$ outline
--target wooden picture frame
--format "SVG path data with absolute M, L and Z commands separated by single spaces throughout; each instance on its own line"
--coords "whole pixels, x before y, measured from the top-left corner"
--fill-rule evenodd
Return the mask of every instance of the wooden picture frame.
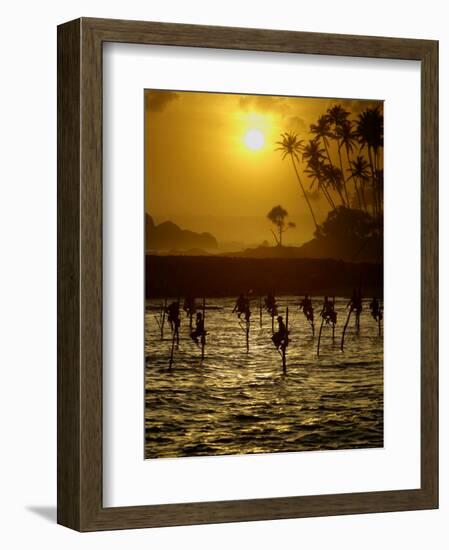
M 80 531 L 152 527 L 410 510 L 432 509 L 438 506 L 438 250 L 438 43 L 434 41 L 218 27 L 146 22 L 82 18 L 58 26 L 58 473 L 58 523 Z M 105 508 L 102 501 L 102 46 L 104 42 L 168 45 L 226 49 L 411 60 L 421 61 L 421 254 L 421 485 L 419 489 L 226 501 Z

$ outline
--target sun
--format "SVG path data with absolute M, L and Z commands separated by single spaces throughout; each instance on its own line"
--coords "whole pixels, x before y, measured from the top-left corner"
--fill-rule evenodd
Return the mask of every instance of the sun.
M 244 142 L 248 148 L 254 151 L 261 149 L 265 143 L 265 139 L 264 135 L 262 131 L 258 129 L 249 129 L 244 136 Z

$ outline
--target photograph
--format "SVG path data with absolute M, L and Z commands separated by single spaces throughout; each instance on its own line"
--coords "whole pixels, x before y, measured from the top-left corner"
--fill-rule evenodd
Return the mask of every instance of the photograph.
M 145 459 L 384 448 L 383 289 L 383 249 L 384 101 L 367 98 L 310 97 L 151 89 L 144 90 L 144 222 L 145 290 L 144 295 Z

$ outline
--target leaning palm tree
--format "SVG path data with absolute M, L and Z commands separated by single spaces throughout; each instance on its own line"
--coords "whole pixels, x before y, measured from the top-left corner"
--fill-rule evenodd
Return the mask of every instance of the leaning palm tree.
M 335 139 L 335 136 L 332 130 L 331 121 L 328 114 L 320 116 L 316 124 L 310 124 L 310 132 L 315 135 L 315 140 L 319 141 L 319 139 L 323 143 L 329 165 L 334 168 L 330 154 L 330 144 L 329 139 Z M 339 184 L 337 182 L 333 182 L 333 187 L 337 188 Z M 347 206 L 345 199 L 343 197 L 343 204 Z M 332 177 L 333 170 L 328 171 Z
M 343 166 L 341 151 L 341 129 L 349 123 L 348 117 L 350 113 L 344 109 L 341 105 L 335 105 L 327 110 L 327 117 L 331 125 L 332 129 L 332 136 L 336 141 L 340 167 L 340 169 L 343 175 L 343 183 L 346 199 L 349 207 L 349 198 Z
M 331 164 L 323 163 L 321 167 L 324 179 L 328 182 L 331 187 L 336 191 L 340 198 L 343 206 L 350 208 L 346 203 L 345 198 L 343 193 L 344 189 L 343 180 L 343 174 L 339 168 Z
M 302 153 L 303 145 L 303 140 L 299 139 L 296 133 L 285 133 L 281 134 L 282 140 L 275 143 L 280 147 L 276 147 L 276 151 L 281 151 L 283 160 L 288 156 L 290 157 L 296 176 L 305 200 L 309 208 L 315 227 L 318 228 L 318 226 L 312 206 L 302 183 L 296 163 L 300 163 L 300 153 Z
M 357 143 L 358 136 L 355 130 L 352 122 L 348 118 L 336 127 L 335 133 L 339 142 L 339 151 L 343 148 L 345 149 L 347 162 L 349 166 L 351 174 L 352 176 L 351 159 L 352 154 L 353 156 L 354 149 Z M 360 206 L 361 199 L 355 178 L 353 178 L 354 184 L 354 189 Z M 348 183 L 351 178 L 346 178 L 346 180 Z
M 323 170 L 323 166 L 325 158 L 324 151 L 317 140 L 310 140 L 303 148 L 302 160 L 307 162 L 307 167 L 304 172 L 311 179 L 310 190 L 313 186 L 317 182 L 319 192 L 320 190 L 333 210 L 336 207 L 330 192 L 328 183 L 324 176 Z

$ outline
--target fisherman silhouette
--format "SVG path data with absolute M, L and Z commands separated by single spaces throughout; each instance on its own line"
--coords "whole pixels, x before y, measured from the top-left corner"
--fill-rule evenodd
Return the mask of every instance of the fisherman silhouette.
M 382 313 L 379 301 L 375 295 L 369 305 L 372 317 L 374 318 L 376 322 L 378 322 L 382 320 Z
M 250 322 L 251 312 L 249 308 L 249 303 L 248 303 L 246 308 L 243 313 L 245 318 L 245 320 L 248 324 Z
M 167 319 L 170 324 L 172 331 L 178 331 L 180 324 L 180 306 L 179 301 L 174 301 L 166 308 L 166 312 L 168 315 Z
M 273 334 L 271 338 L 277 350 L 281 347 L 285 348 L 288 344 L 288 333 L 285 325 L 283 321 L 283 317 L 278 315 L 277 319 L 278 323 L 278 331 Z
M 184 300 L 183 309 L 185 311 L 187 316 L 191 316 L 196 310 L 195 298 L 191 295 L 187 295 Z
M 199 341 L 198 339 L 206 334 L 204 328 L 204 321 L 203 316 L 201 312 L 196 313 L 196 326 L 195 330 L 191 332 L 190 336 L 193 341 L 198 345 L 199 345 Z
M 307 294 L 303 297 L 305 298 L 300 302 L 299 307 L 302 310 L 308 321 L 313 322 L 314 316 L 314 312 L 312 302 L 308 295 Z
M 362 298 L 360 288 L 358 291 L 354 287 L 352 296 L 348 304 L 347 303 L 347 308 L 350 307 L 351 311 L 355 311 L 358 316 L 359 316 L 362 310 Z
M 249 312 L 249 301 L 247 297 L 242 294 L 241 293 L 238 299 L 237 299 L 236 303 L 232 312 L 233 313 L 237 312 L 238 316 L 239 319 L 243 313 L 244 315 L 245 313 L 245 318 L 248 310 Z
M 273 318 L 277 313 L 277 307 L 276 300 L 273 294 L 269 293 L 265 299 L 265 308 L 270 314 Z
M 360 328 L 360 315 L 363 309 L 362 302 L 361 290 L 354 288 L 352 296 L 348 304 L 347 304 L 346 308 L 350 307 L 350 312 L 355 312 L 356 318 L 356 326 L 358 331 Z
M 328 296 L 325 296 L 323 306 L 320 314 L 322 318 L 323 318 L 326 324 L 333 323 L 331 324 L 336 324 L 337 316 L 337 315 L 334 308 L 334 303 L 328 299 Z

